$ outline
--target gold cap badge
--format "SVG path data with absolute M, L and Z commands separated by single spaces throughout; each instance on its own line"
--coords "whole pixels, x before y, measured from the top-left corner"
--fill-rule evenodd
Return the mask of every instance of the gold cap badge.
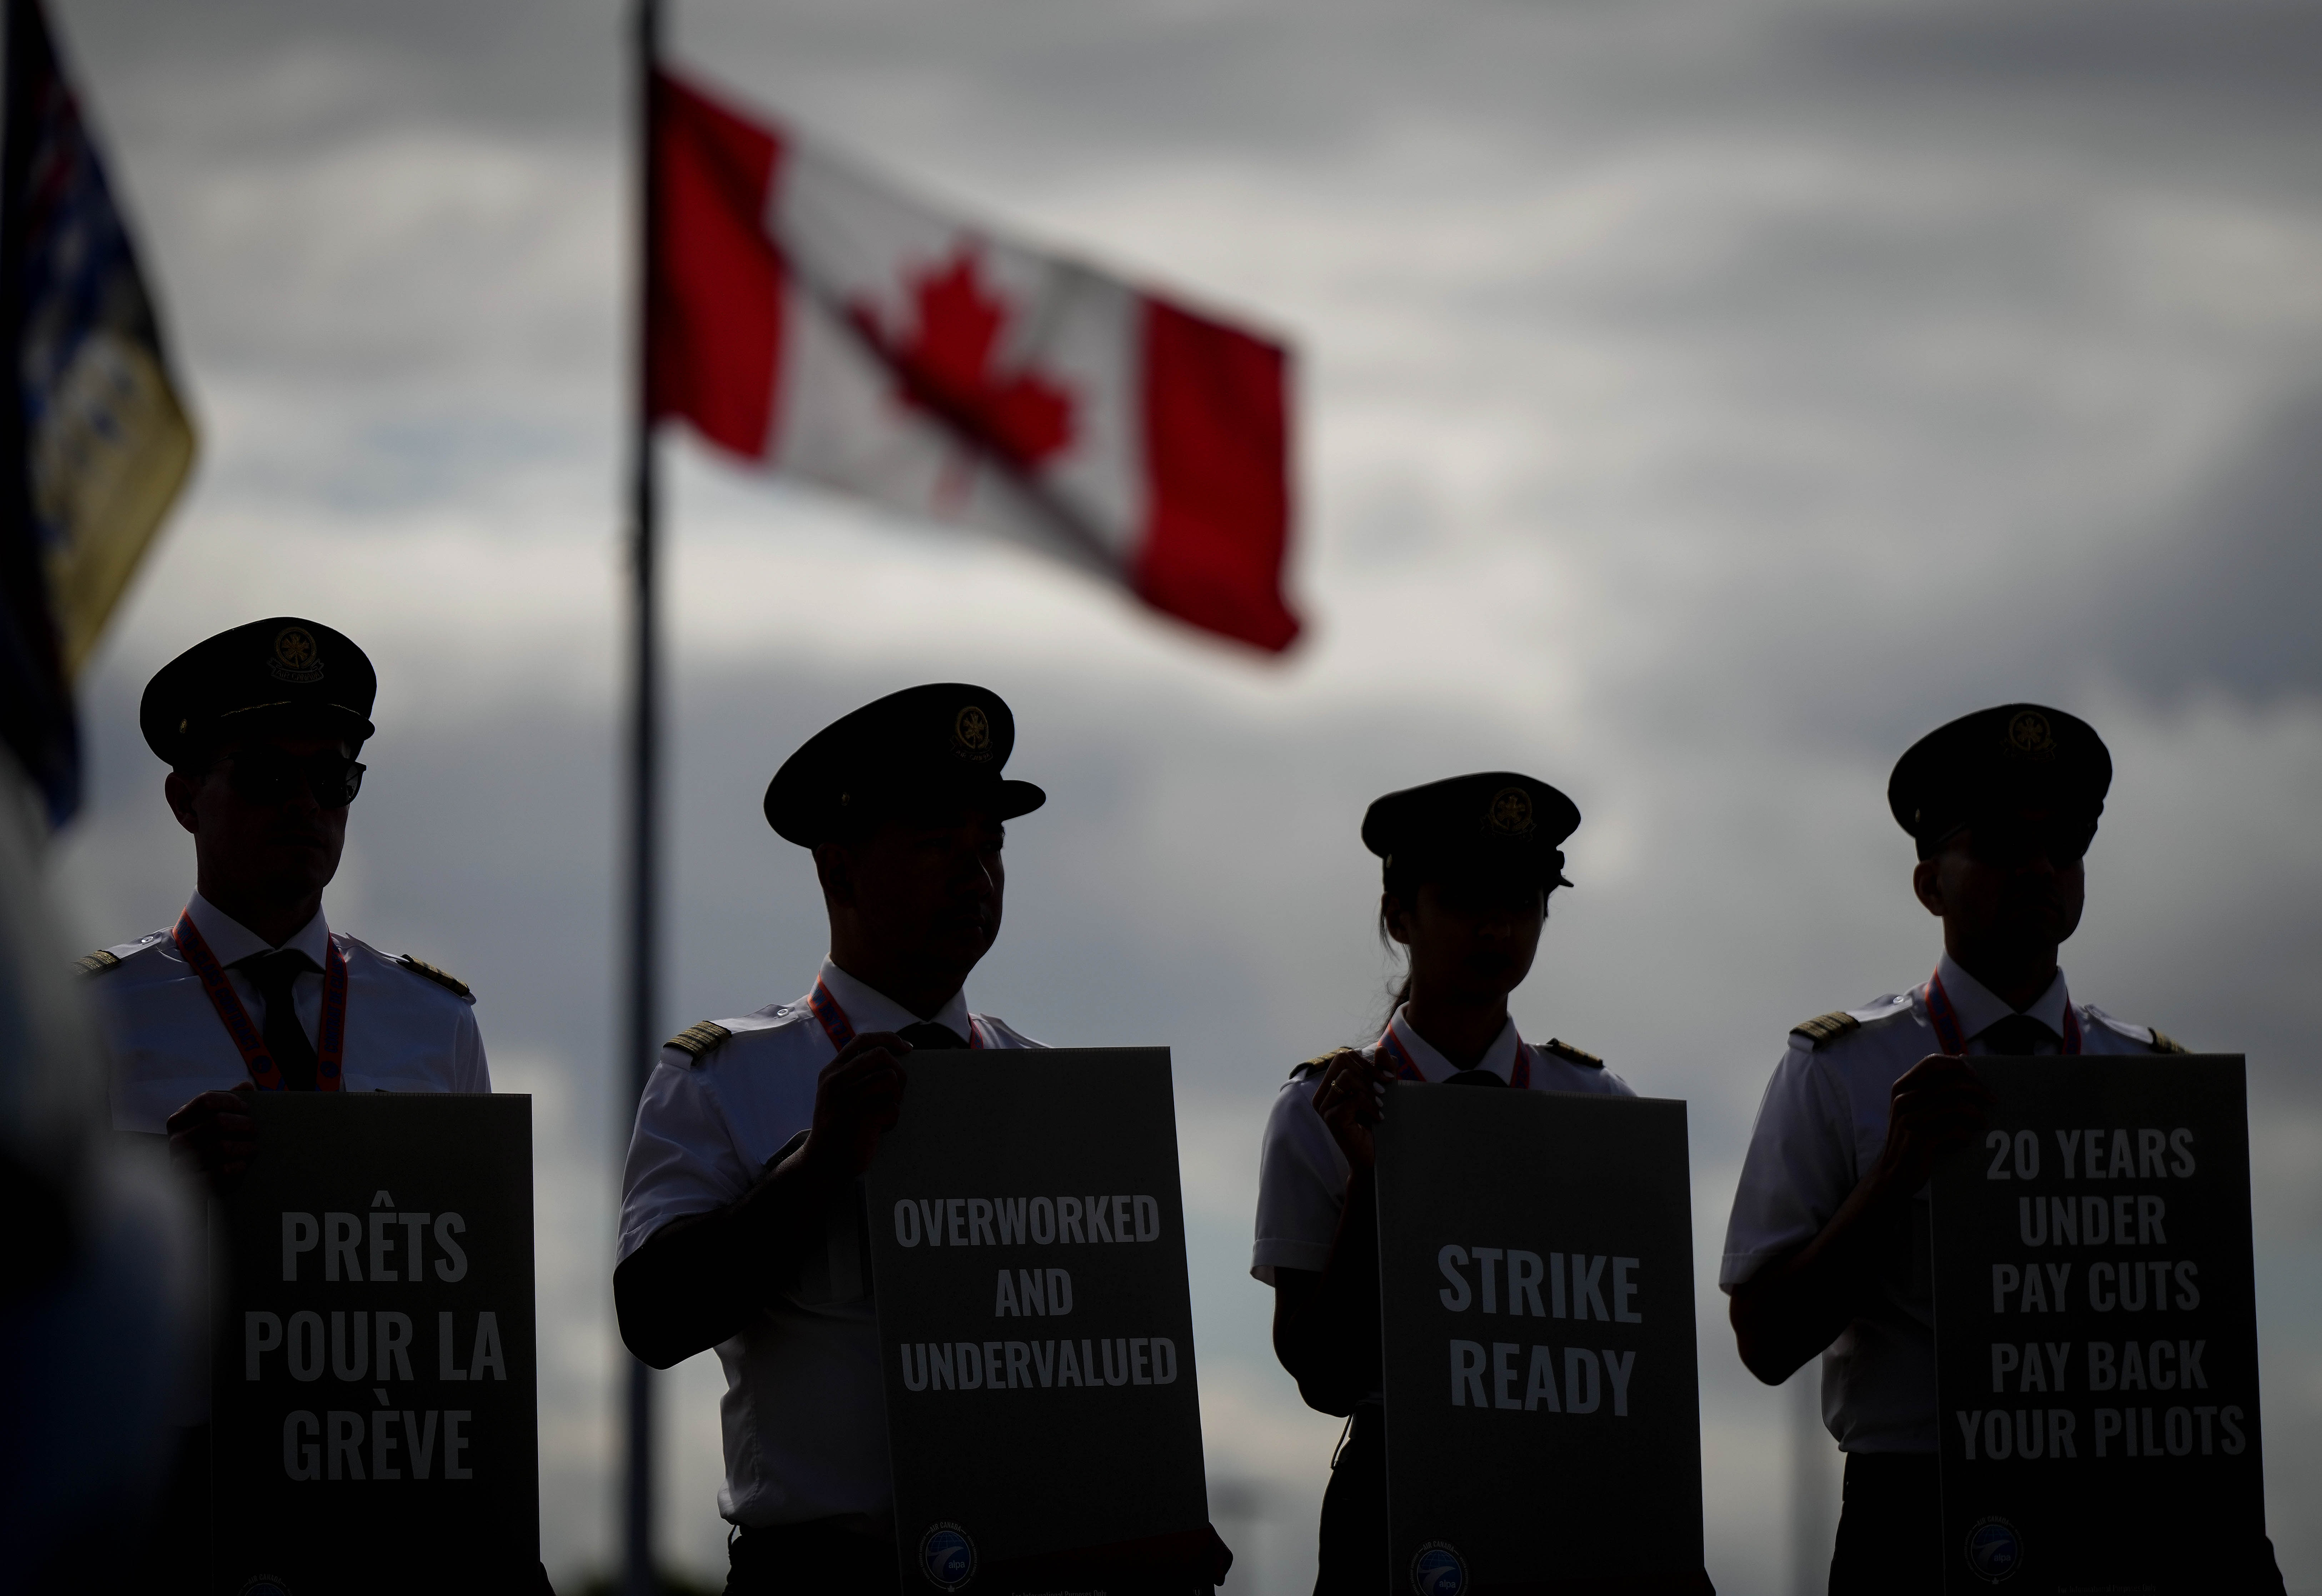
M 1524 788 L 1512 786 L 1503 789 L 1494 795 L 1487 811 L 1487 818 L 1491 826 L 1500 833 L 1510 835 L 1523 835 L 1534 831 L 1536 824 L 1531 797 Z
M 2007 730 L 2008 742 L 2012 750 L 2021 754 L 2045 755 L 2054 752 L 2055 743 L 2050 723 L 2044 716 L 2034 710 L 2025 709 L 2011 718 Z
M 279 680 L 308 684 L 322 679 L 324 673 L 316 639 L 304 627 L 289 626 L 281 630 L 274 639 L 273 659 L 270 663 L 270 673 Z
M 992 750 L 992 735 L 989 717 L 982 706 L 971 704 L 960 708 L 955 719 L 954 734 L 957 751 L 963 757 L 978 761 L 989 759 Z

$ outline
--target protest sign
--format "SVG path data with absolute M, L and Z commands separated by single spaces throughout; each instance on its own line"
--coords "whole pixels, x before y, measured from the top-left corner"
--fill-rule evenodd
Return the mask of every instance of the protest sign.
M 2239 1588 L 2263 1555 L 2263 1513 L 2244 1072 L 2240 1056 L 1973 1058 L 1996 1099 L 1986 1131 L 1938 1167 L 1931 1192 L 1945 1589 L 2037 1592 L 2103 1590 L 2171 1592 Z
M 1407 1084 L 1390 1088 L 1378 1135 L 1377 1175 L 1390 1542 L 1389 1589 L 1431 1596 L 1523 1591 L 1706 1592 L 1686 1110 L 1678 1101 Z
M 538 1573 L 538 1503 L 530 1099 L 519 1095 L 261 1093 L 251 1100 L 261 1152 L 237 1190 L 212 1208 L 213 1265 L 222 1290 L 213 1331 L 213 1590 L 235 1594 L 268 1580 L 290 1596 L 527 1587 Z
M 900 1123 L 883 1137 L 864 1185 L 904 1588 L 1001 1592 L 1075 1586 L 1189 1591 L 1207 1584 L 1208 1520 L 1169 1060 L 1165 1049 L 914 1052 Z

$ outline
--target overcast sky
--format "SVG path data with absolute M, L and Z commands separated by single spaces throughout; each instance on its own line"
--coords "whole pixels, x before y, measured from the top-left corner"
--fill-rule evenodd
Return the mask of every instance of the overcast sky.
M 2322 937 L 2322 9 L 2278 4 L 1409 0 L 728 4 L 679 4 L 675 59 L 977 213 L 1284 331 L 1299 349 L 1302 647 L 1277 663 L 1206 642 L 1023 553 L 741 476 L 672 439 L 671 1027 L 799 995 L 824 946 L 810 870 L 757 816 L 764 779 L 805 734 L 865 698 L 921 679 L 986 681 L 1018 710 L 1017 770 L 1053 796 L 1011 832 L 1009 924 L 970 996 L 1047 1041 L 1175 1048 L 1211 1475 L 1267 1492 L 1255 1571 L 1293 1589 L 1337 1425 L 1303 1410 L 1264 1344 L 1268 1294 L 1245 1274 L 1258 1125 L 1288 1066 L 1376 1023 L 1389 971 L 1370 927 L 1377 879 L 1356 826 L 1378 792 L 1464 769 L 1520 767 L 1568 790 L 1586 816 L 1518 1021 L 1601 1053 L 1641 1090 L 1691 1104 L 1711 1573 L 1729 1592 L 1787 1589 L 1788 1400 L 1741 1371 L 1709 1281 L 1752 1110 L 1790 1024 L 1923 980 L 1940 947 L 1882 798 L 1890 763 L 1918 732 L 1982 704 L 2032 697 L 2091 718 L 2119 771 L 2067 967 L 2077 997 L 2251 1062 L 2272 1526 L 2293 1589 L 2321 1589 L 2322 1373 L 2322 1080 L 2308 1044 Z M 199 471 L 85 684 L 96 798 L 65 848 L 67 897 L 92 946 L 166 924 L 192 877 L 133 714 L 145 677 L 197 638 L 260 614 L 304 612 L 357 636 L 383 683 L 333 924 L 473 982 L 500 1086 L 537 1094 L 546 1555 L 561 1577 L 610 1555 L 612 1080 L 620 470 L 629 254 L 621 15 L 608 4 L 52 0 L 201 420 Z M 667 1549 L 700 1568 L 720 1565 L 714 1359 L 668 1378 Z

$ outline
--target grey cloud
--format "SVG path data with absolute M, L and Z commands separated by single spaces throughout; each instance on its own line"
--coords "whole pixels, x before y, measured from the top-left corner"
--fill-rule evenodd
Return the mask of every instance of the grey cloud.
M 2032 7 L 1979 1 L 1962 5 L 1833 6 L 1801 23 L 1845 71 L 1873 77 L 1918 78 L 1955 88 L 1966 81 L 2008 85 L 2043 97 L 2096 89 L 2153 96 L 2199 96 L 2227 102 L 2235 117 L 2249 117 L 2267 100 L 2279 100 L 2305 117 L 2313 114 L 2312 87 L 2322 75 L 2322 16 L 2308 6 L 2272 0 L 2226 0 L 2224 4 L 2186 6 L 2163 0 L 2084 0 Z
M 2273 407 L 2235 455 L 2179 512 L 2169 515 L 2153 544 L 2098 588 L 2103 599 L 2083 624 L 2106 640 L 2112 670 L 2141 690 L 2166 702 L 2210 689 L 2255 705 L 2322 694 L 2322 388 L 2292 396 Z
M 153 110 L 206 101 L 201 141 L 211 147 L 269 150 L 286 139 L 344 136 L 383 126 L 453 119 L 486 126 L 572 132 L 602 128 L 619 111 L 623 84 L 618 67 L 626 7 L 608 0 L 498 0 L 482 5 L 429 0 L 383 7 L 350 0 L 201 0 L 198 4 L 153 5 L 136 0 L 64 0 L 55 8 L 77 59 L 108 80 L 134 86 L 100 100 L 106 123 L 134 123 Z

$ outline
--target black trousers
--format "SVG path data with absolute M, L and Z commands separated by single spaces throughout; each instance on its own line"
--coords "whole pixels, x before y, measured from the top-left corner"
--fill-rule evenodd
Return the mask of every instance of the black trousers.
M 1939 1596 L 1942 1587 L 1943 1546 L 1937 1458 L 1932 1454 L 1848 1454 L 1845 1466 L 1842 1507 L 1828 1585 L 1829 1596 Z M 2269 1538 L 2241 1575 L 2225 1576 L 2218 1588 L 2246 1591 L 2263 1596 L 2285 1589 Z
M 115 1571 L 100 1556 L 92 1555 L 87 1566 L 74 1570 L 69 1582 L 59 1579 L 53 1587 L 103 1596 L 210 1596 L 216 1585 L 211 1573 L 211 1427 L 206 1424 L 180 1430 L 175 1439 L 170 1467 L 147 1523 L 123 1570 Z M 543 1564 L 507 1580 L 489 1574 L 464 1576 L 457 1568 L 437 1575 L 428 1582 L 430 1591 L 489 1591 L 496 1596 L 520 1591 L 534 1596 L 555 1596 Z M 49 1590 L 50 1583 L 38 1580 L 27 1589 Z
M 1333 1466 L 1320 1517 L 1316 1596 L 1380 1596 L 1394 1583 L 1390 1567 L 1383 1410 L 1374 1404 L 1358 1408 Z
M 178 1430 L 173 1438 L 169 1469 L 121 1590 L 159 1596 L 204 1596 L 208 1584 L 210 1520 L 210 1426 L 205 1424 Z
M 761 1528 L 740 1528 L 729 1540 L 729 1571 L 724 1596 L 826 1596 L 837 1591 L 874 1596 L 900 1596 L 898 1553 L 892 1537 L 824 1520 Z
M 1849 1454 L 1843 1470 L 1843 1503 L 1828 1582 L 1829 1596 L 1939 1596 L 1942 1587 L 1940 1507 L 1937 1457 L 1933 1454 Z

